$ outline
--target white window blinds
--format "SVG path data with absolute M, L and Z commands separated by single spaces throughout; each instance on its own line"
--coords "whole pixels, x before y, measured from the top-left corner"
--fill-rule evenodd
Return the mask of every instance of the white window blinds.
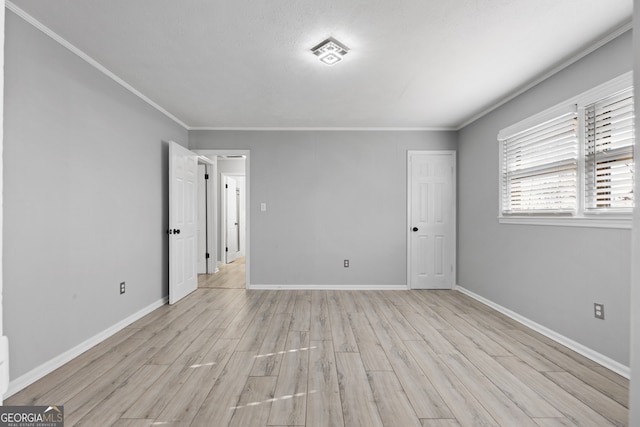
M 631 211 L 634 206 L 634 158 L 633 154 L 634 142 L 634 117 L 633 90 L 630 88 L 614 95 L 603 99 L 585 107 L 585 211 Z
M 517 214 L 574 213 L 577 208 L 578 145 L 577 130 L 577 110 L 574 105 L 571 111 L 562 113 L 552 118 L 514 134 L 501 137 L 503 151 L 502 156 L 502 214 Z

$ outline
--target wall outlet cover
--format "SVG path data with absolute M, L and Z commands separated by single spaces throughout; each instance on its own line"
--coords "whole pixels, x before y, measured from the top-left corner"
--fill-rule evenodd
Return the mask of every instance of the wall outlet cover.
M 604 320 L 604 305 L 599 303 L 594 303 L 594 316 L 598 319 Z

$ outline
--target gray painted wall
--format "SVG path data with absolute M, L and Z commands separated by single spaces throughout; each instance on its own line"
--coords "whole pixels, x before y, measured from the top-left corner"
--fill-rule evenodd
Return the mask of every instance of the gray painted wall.
M 167 147 L 161 140 L 187 141 L 187 132 L 10 12 L 7 12 L 4 174 L 4 328 L 11 341 L 11 375 L 14 379 L 167 295 L 166 183 Z M 457 149 L 456 132 L 421 132 L 293 131 L 289 132 L 191 131 L 188 136 L 191 149 L 251 149 L 251 267 L 253 284 L 348 284 L 381 285 L 406 284 L 406 150 Z M 628 363 L 630 231 L 499 225 L 497 221 L 497 130 L 631 69 L 631 36 L 627 34 L 462 130 L 459 135 L 458 283 L 471 290 L 623 363 Z M 594 321 L 591 303 L 597 300 L 607 305 L 607 321 Z M 119 296 L 116 284 L 127 281 L 127 294 Z M 610 266 L 595 267 L 595 258 L 605 257 Z M 342 267 L 344 257 L 352 260 L 349 270 Z M 260 201 L 268 204 L 268 212 L 259 212 Z M 583 249 L 596 246 L 598 253 Z
M 12 380 L 61 354 L 167 295 L 168 277 L 167 271 L 168 251 L 165 229 L 167 222 L 167 173 L 168 147 L 163 139 L 186 143 L 188 133 L 182 128 L 11 12 L 6 13 L 6 62 L 4 182 L 4 327 L 10 340 Z M 127 291 L 121 297 L 117 288 L 120 281 L 126 281 Z
M 636 203 L 632 236 L 633 241 L 632 262 L 632 275 L 630 304 L 631 312 L 631 372 L 630 411 L 629 426 L 640 425 L 640 211 L 637 207 L 640 203 Z M 640 31 L 634 31 L 633 37 L 634 55 L 634 79 L 635 99 L 640 100 Z M 638 153 L 638 146 L 637 139 L 640 134 L 640 108 L 637 107 L 640 103 L 636 102 L 636 153 Z M 640 0 L 634 0 L 634 23 L 640 23 Z M 640 189 L 640 174 L 636 173 L 636 189 Z
M 629 365 L 630 230 L 498 224 L 498 153 L 497 134 L 500 129 L 554 105 L 632 69 L 632 40 L 630 31 L 461 130 L 459 134 L 458 169 L 458 284 L 482 296 L 623 364 Z M 606 321 L 596 320 L 593 315 L 593 302 L 605 303 Z
M 191 149 L 250 149 L 250 268 L 252 285 L 406 285 L 406 232 L 407 228 L 406 171 L 407 150 L 436 150 L 456 148 L 456 132 L 393 132 L 339 131 L 189 131 L 189 145 Z M 260 212 L 260 202 L 267 202 L 267 212 Z M 343 268 L 343 259 L 350 259 L 350 268 Z

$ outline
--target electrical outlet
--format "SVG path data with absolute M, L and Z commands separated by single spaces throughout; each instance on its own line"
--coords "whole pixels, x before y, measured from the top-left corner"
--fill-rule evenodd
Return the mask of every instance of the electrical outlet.
M 121 282 L 120 285 L 120 294 L 124 294 L 125 292 L 125 282 Z
M 347 268 L 349 267 L 349 261 L 350 260 L 346 259 L 344 261 L 344 267 Z
M 599 303 L 594 303 L 594 314 L 595 318 L 599 319 L 604 320 L 604 305 Z

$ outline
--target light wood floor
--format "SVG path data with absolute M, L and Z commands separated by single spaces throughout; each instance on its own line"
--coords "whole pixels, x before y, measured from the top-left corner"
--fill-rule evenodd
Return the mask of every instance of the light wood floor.
M 160 426 L 393 426 L 440 427 L 463 426 L 592 426 L 627 425 L 628 381 L 575 353 L 455 291 L 250 291 L 220 287 L 199 289 L 176 305 L 160 308 L 9 399 L 6 405 L 64 405 L 67 426 L 116 426 L 125 427 Z
M 198 288 L 219 288 L 234 289 L 245 288 L 245 258 L 241 257 L 232 262 L 232 263 L 220 265 L 219 270 L 216 274 L 204 275 L 199 275 Z

